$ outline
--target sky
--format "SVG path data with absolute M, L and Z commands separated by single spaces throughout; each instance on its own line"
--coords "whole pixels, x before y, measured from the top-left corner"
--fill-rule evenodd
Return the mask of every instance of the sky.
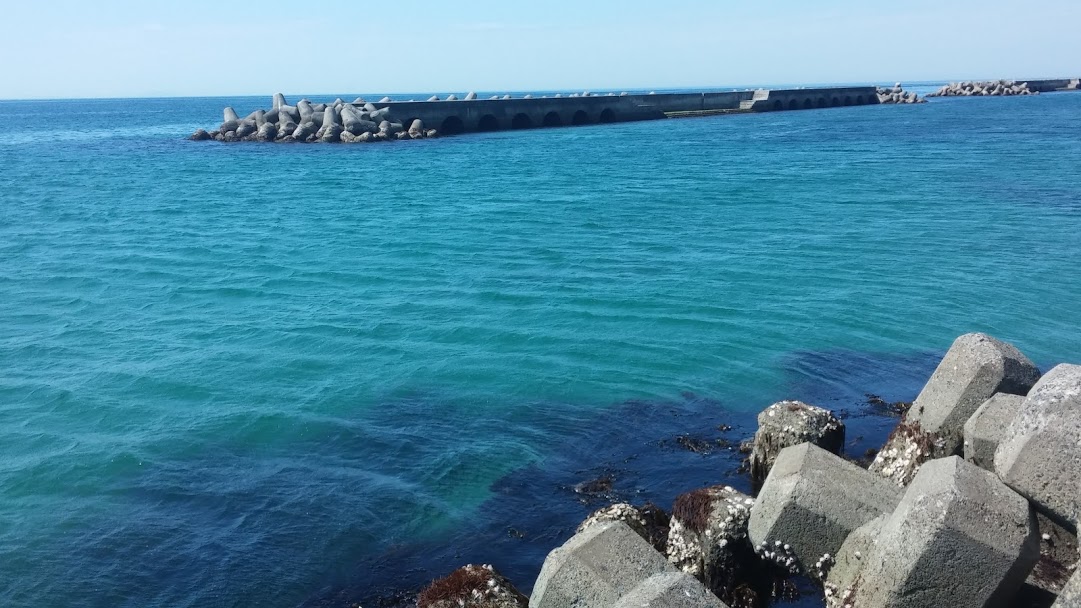
M 1081 3 L 1077 0 L 761 0 L 549 0 L 545 2 L 378 0 L 336 2 L 201 0 L 0 0 L 4 24 L 0 45 L 0 99 L 268 95 L 279 91 L 287 94 L 658 89 L 793 84 L 859 83 L 1004 78 L 1078 77 L 1081 73 Z

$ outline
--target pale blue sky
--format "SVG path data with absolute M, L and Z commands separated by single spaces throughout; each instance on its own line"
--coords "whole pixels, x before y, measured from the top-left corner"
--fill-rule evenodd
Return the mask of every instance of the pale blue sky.
M 0 99 L 26 98 L 112 97 L 377 92 L 621 89 L 800 83 L 899 81 L 971 78 L 1078 76 L 1081 72 L 1081 3 L 1077 0 L 790 0 L 735 2 L 724 0 L 556 0 L 522 3 L 506 0 L 435 2 L 412 0 L 314 2 L 267 0 L 244 2 L 228 0 L 61 0 L 16 2 L 4 2 Z

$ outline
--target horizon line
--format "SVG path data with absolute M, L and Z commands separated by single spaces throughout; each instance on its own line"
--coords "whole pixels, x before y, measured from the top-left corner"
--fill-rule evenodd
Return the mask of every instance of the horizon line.
M 827 82 L 777 83 L 766 85 L 732 85 L 641 87 L 615 88 L 605 87 L 598 89 L 600 95 L 610 93 L 652 91 L 717 90 L 750 90 L 789 87 L 801 87 L 848 86 L 857 85 L 870 86 L 899 81 L 877 80 L 879 81 L 847 81 Z M 136 96 L 119 96 L 81 97 L 77 96 L 43 97 L 20 97 L 0 98 L 0 102 L 57 101 L 101 101 L 163 99 L 202 99 L 243 98 L 271 96 L 275 93 L 236 93 L 234 94 L 193 94 L 189 95 L 155 94 Z M 907 80 L 908 84 L 924 86 L 963 81 L 977 81 L 1010 80 L 1021 82 L 1028 80 L 1045 80 L 1060 79 L 1064 77 L 1044 77 L 1027 79 L 1007 78 L 976 78 Z M 547 88 L 507 90 L 476 90 L 477 93 L 530 94 L 556 92 L 560 93 L 589 91 L 593 89 L 578 87 L 566 87 L 564 88 Z M 379 94 L 388 96 L 401 95 L 425 95 L 440 94 L 437 90 L 427 91 L 407 91 L 378 93 L 360 92 L 367 95 Z M 284 93 L 290 96 L 325 96 L 352 95 L 356 93 L 340 93 Z M 445 94 L 456 94 L 469 92 L 466 88 L 461 91 L 451 90 Z

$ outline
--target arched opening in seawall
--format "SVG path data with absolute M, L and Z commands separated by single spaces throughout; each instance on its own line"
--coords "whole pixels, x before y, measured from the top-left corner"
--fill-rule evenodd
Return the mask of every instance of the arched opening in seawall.
M 588 113 L 583 110 L 579 110 L 574 113 L 572 120 L 572 125 L 578 126 L 590 124 L 590 119 Z
M 477 125 L 477 131 L 482 132 L 490 132 L 500 130 L 500 125 L 498 120 L 493 114 L 487 114 L 482 116 Z
M 440 132 L 445 135 L 458 135 L 465 132 L 465 125 L 461 118 L 457 116 L 447 116 L 442 122 L 440 128 Z
M 528 129 L 534 127 L 533 121 L 526 113 L 519 113 L 514 116 L 511 123 L 511 128 L 515 130 Z
M 601 113 L 599 117 L 599 122 L 603 124 L 611 123 L 616 121 L 616 116 L 615 111 L 609 108 L 605 108 Z
M 563 126 L 563 121 L 561 117 L 558 112 L 553 111 L 546 114 L 543 119 L 542 123 L 544 127 L 559 127 Z

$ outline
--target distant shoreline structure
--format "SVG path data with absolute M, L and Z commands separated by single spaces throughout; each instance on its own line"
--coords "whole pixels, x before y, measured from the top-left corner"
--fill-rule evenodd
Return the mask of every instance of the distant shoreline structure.
M 741 91 L 630 94 L 626 93 L 580 93 L 514 97 L 506 95 L 481 99 L 473 92 L 462 98 L 433 96 L 426 100 L 397 101 L 387 96 L 374 103 L 361 98 L 348 103 L 339 98 L 329 103 L 314 104 L 305 98 L 290 106 L 282 94 L 275 94 L 269 110 L 258 109 L 242 118 L 230 106 L 224 109 L 222 124 L 212 132 L 200 128 L 189 138 L 193 141 L 307 143 L 361 143 L 423 139 L 469 133 L 624 122 L 741 113 L 788 111 L 870 105 L 923 103 L 918 94 L 905 92 L 899 83 L 891 88 L 864 86 L 745 90 Z M 1081 88 L 1077 79 L 990 81 L 978 83 L 951 83 L 930 96 L 969 95 L 1024 95 Z

